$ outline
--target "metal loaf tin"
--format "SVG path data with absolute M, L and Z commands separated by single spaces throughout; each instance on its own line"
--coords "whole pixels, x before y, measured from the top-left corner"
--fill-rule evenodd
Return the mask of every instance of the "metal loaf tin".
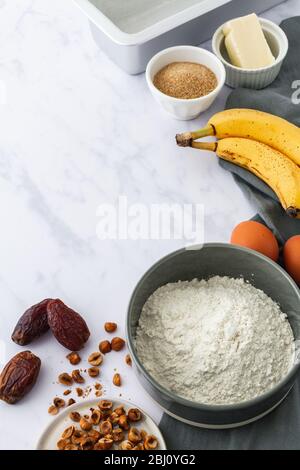
M 231 18 L 253 12 L 259 13 L 283 1 L 280 0 L 147 0 L 73 0 L 89 18 L 92 35 L 96 42 L 112 60 L 129 74 L 137 74 L 144 71 L 148 62 L 153 55 L 165 48 L 177 45 L 196 45 L 210 38 L 218 26 Z
M 139 282 L 132 295 L 129 306 L 127 318 L 127 339 L 135 370 L 142 385 L 152 398 L 170 415 L 180 420 L 199 427 L 216 428 L 226 428 L 240 426 L 256 420 L 273 410 L 287 395 L 295 382 L 299 369 L 297 350 L 294 364 L 287 376 L 270 391 L 254 399 L 237 404 L 212 406 L 194 402 L 185 399 L 164 388 L 145 370 L 138 357 L 135 350 L 135 336 L 137 326 L 143 305 L 148 298 L 157 288 L 170 282 L 175 282 L 179 280 L 206 279 L 214 275 L 227 276 L 235 278 L 241 277 L 263 291 L 281 306 L 282 310 L 287 314 L 296 340 L 300 339 L 300 290 L 286 272 L 278 265 L 266 257 L 252 250 L 228 244 L 216 243 L 204 244 L 203 248 L 190 248 L 177 251 L 162 259 L 149 269 Z

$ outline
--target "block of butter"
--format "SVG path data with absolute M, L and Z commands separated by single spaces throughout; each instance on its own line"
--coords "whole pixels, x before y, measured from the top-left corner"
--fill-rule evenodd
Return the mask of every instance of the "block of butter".
M 225 36 L 225 45 L 232 64 L 243 69 L 254 69 L 268 66 L 274 63 L 275 59 L 267 42 L 257 15 L 254 13 L 249 15 L 231 20 L 226 23 L 223 28 L 223 32 Z

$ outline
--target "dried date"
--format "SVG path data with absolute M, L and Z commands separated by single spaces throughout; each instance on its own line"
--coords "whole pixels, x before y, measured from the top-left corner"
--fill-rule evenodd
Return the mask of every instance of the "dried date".
M 41 362 L 39 358 L 29 351 L 23 351 L 13 357 L 4 368 L 0 376 L 0 399 L 10 404 L 13 404 L 22 399 L 32 388 L 36 382 L 40 370 Z
M 47 305 L 50 299 L 46 299 L 34 305 L 27 309 L 24 313 L 20 318 L 13 332 L 12 336 L 12 340 L 16 343 L 20 345 L 26 345 L 46 332 L 49 328 L 47 316 Z
M 82 317 L 76 312 L 64 304 L 59 298 L 55 300 L 50 300 L 47 305 L 47 312 L 48 322 L 53 334 L 61 345 L 72 351 L 76 351 L 81 350 L 90 335 L 90 333 L 86 323 Z

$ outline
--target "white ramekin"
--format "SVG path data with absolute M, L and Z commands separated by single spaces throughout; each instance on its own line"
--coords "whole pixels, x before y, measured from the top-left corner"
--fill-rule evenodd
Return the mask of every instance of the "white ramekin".
M 269 85 L 275 80 L 279 73 L 284 59 L 288 50 L 288 40 L 286 35 L 280 27 L 274 23 L 264 18 L 259 18 L 261 24 L 266 38 L 273 54 L 276 58 L 275 62 L 271 65 L 263 68 L 255 69 L 243 69 L 232 65 L 229 61 L 224 42 L 223 25 L 218 28 L 213 37 L 212 42 L 213 50 L 217 57 L 221 60 L 225 67 L 226 71 L 226 84 L 233 88 L 241 87 L 255 89 L 262 89 Z
M 176 119 L 185 120 L 193 119 L 210 107 L 220 92 L 225 82 L 225 69 L 221 61 L 212 53 L 202 48 L 191 46 L 175 46 L 164 50 L 155 55 L 149 62 L 146 69 L 146 77 L 147 83 L 152 94 L 158 103 L 170 114 Z M 173 62 L 180 62 L 182 61 L 193 62 L 201 64 L 206 66 L 214 72 L 218 81 L 218 85 L 212 92 L 205 96 L 194 99 L 180 99 L 168 96 L 160 91 L 154 86 L 153 81 L 155 74 L 165 66 Z

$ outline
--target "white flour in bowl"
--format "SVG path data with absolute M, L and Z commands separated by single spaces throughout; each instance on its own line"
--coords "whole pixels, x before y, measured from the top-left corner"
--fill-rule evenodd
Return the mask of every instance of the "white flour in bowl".
M 152 294 L 143 307 L 137 330 L 136 343 L 137 355 L 151 376 L 166 388 L 187 399 L 208 404 L 232 404 L 251 399 L 271 389 L 288 373 L 294 358 L 294 337 L 286 316 L 275 302 L 264 293 L 242 279 L 216 276 L 208 280 L 181 281 L 160 287 Z

